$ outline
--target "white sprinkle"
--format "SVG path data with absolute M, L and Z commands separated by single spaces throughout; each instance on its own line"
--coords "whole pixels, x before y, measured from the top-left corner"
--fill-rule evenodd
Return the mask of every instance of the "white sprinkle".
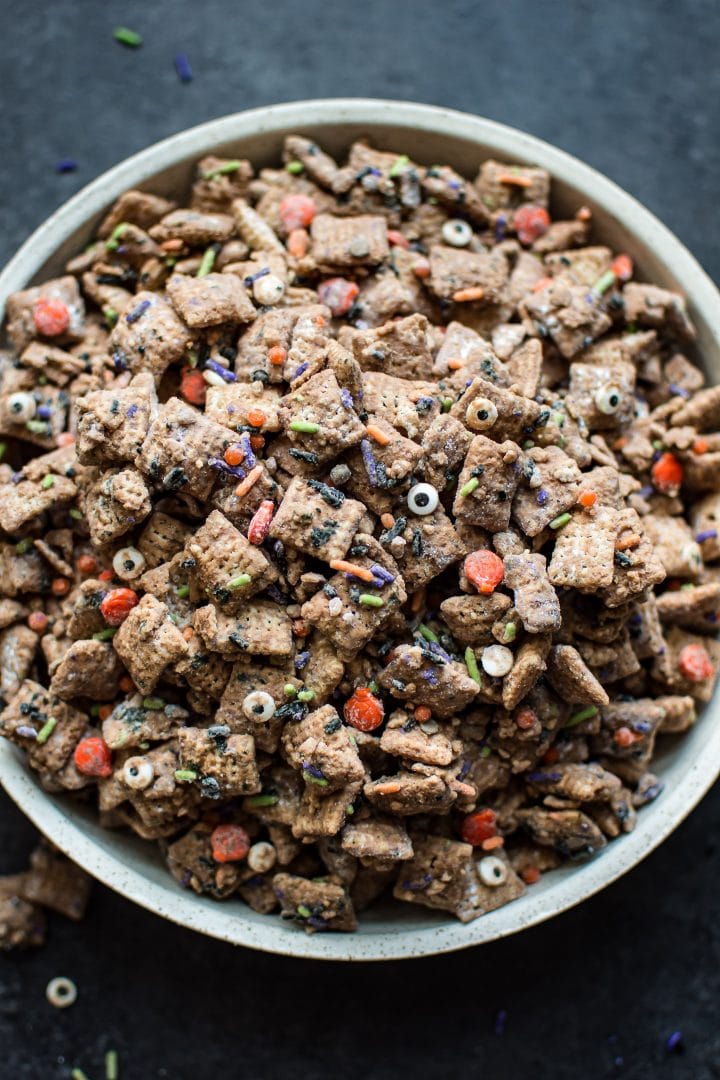
M 226 382 L 221 375 L 214 371 L 207 368 L 203 370 L 203 377 L 208 385 L 218 387 L 227 386 Z
M 328 611 L 331 616 L 338 616 L 342 611 L 343 607 L 343 603 L 340 597 L 334 597 L 329 600 L 328 607 Z
M 281 279 L 271 273 L 257 279 L 253 285 L 253 296 L 258 303 L 264 306 L 275 304 L 281 299 L 285 291 L 285 286 Z
M 502 677 L 510 672 L 514 664 L 514 655 L 512 651 L 505 646 L 499 644 L 484 647 L 481 657 L 481 663 L 485 672 L 491 676 L 496 677 Z
M 265 841 L 261 841 L 252 845 L 249 850 L 247 857 L 247 864 L 252 871 L 259 873 L 264 873 L 270 870 L 275 864 L 277 860 L 277 851 L 271 843 Z

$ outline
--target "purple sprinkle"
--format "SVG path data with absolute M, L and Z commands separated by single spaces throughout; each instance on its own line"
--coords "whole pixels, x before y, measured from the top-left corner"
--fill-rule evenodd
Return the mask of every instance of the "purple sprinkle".
M 665 1043 L 665 1048 L 668 1053 L 673 1053 L 680 1052 L 683 1048 L 683 1036 L 681 1031 L 676 1030 L 668 1037 Z
M 208 458 L 208 466 L 226 474 L 231 475 L 240 479 L 244 479 L 247 473 L 239 466 L 230 466 L 223 460 L 215 458 Z
M 645 485 L 639 490 L 638 494 L 643 498 L 649 498 L 654 494 L 655 490 L 653 485 Z
M 293 381 L 300 377 L 307 369 L 309 366 L 309 361 L 305 361 L 301 363 L 294 373 L 292 377 L 291 381 Z
M 55 171 L 59 174 L 71 173 L 77 169 L 77 162 L 72 159 L 68 158 L 66 159 L 62 159 L 57 162 L 55 166 Z
M 177 53 L 174 58 L 174 64 L 179 80 L 183 83 L 191 82 L 193 78 L 193 73 L 187 55 L 183 53 Z
M 425 409 L 433 407 L 434 402 L 434 398 L 427 396 L 421 396 L 415 403 L 417 408 Z
M 310 651 L 302 651 L 296 655 L 295 660 L 295 665 L 296 669 L 301 670 L 305 667 L 308 662 L 310 658 Z
M 535 771 L 526 775 L 526 779 L 532 782 L 556 782 L 562 778 L 562 773 L 558 772 L 551 772 Z
M 451 660 L 450 656 L 438 643 L 430 641 L 425 643 L 426 649 L 433 653 L 444 661 L 449 663 Z
M 322 780 L 325 779 L 324 775 L 321 769 L 306 761 L 303 761 L 302 766 L 303 771 L 316 779 Z
M 385 584 L 392 584 L 395 580 L 395 576 L 383 567 L 378 564 L 373 564 L 371 567 L 371 572 Z
M 115 351 L 112 355 L 112 358 L 114 366 L 117 371 L 122 371 L 127 369 L 127 365 L 123 356 L 119 351 Z
M 244 461 L 247 468 L 253 468 L 256 464 L 256 458 L 251 445 L 250 436 L 246 431 L 240 437 L 239 441 L 244 453 Z
M 24 738 L 36 739 L 38 734 L 35 728 L 27 725 L 21 725 L 16 728 L 16 733 L 20 736 Z
M 348 409 L 353 409 L 354 405 L 353 398 L 351 393 L 348 389 L 343 387 L 340 391 L 340 396 L 343 406 Z
M 228 414 L 233 414 L 238 411 L 237 410 L 236 406 L 235 406 L 231 404 L 227 406 L 226 410 Z
M 669 383 L 668 386 L 668 390 L 672 395 L 679 396 L 686 399 L 690 397 L 689 392 L 684 388 L 678 385 L 679 384 Z
M 13 472 L 11 475 L 11 482 L 14 484 L 18 484 L 25 479 L 23 472 L 19 471 L 20 472 Z
M 696 542 L 701 543 L 705 541 L 717 538 L 718 534 L 717 529 L 710 529 L 699 532 L 695 536 Z
M 377 471 L 376 462 L 368 439 L 363 439 L 360 443 L 361 452 L 367 475 L 371 486 L 377 486 Z
M 181 886 L 185 888 L 189 886 L 192 876 L 191 872 L 189 870 L 185 870 L 182 874 L 180 881 Z
M 221 376 L 226 382 L 235 382 L 237 378 L 236 374 L 230 371 L 212 359 L 207 359 L 205 363 L 205 368 L 210 370 Z
M 425 873 L 419 881 L 405 881 L 401 883 L 401 888 L 402 888 L 408 891 L 423 891 L 432 882 L 433 878 L 430 873 Z
M 641 613 L 636 612 L 628 619 L 629 625 L 638 626 L 642 624 L 643 620 Z
M 497 1012 L 494 1024 L 494 1030 L 496 1035 L 499 1036 L 503 1035 L 508 1015 L 507 1010 L 502 1009 Z
M 498 244 L 503 242 L 505 240 L 507 220 L 504 214 L 500 214 L 496 220 L 495 229 L 495 242 Z
M 466 760 L 462 764 L 460 771 L 457 775 L 456 779 L 461 781 L 467 776 L 470 771 L 472 766 L 470 761 Z
M 545 506 L 547 502 L 549 497 L 548 493 L 544 489 L 540 488 L 537 495 L 536 500 L 539 506 Z
M 645 721 L 636 721 L 630 724 L 633 730 L 641 734 L 647 734 L 652 730 L 652 726 L 649 722 Z
M 130 325 L 138 321 L 151 305 L 151 301 L 146 299 L 138 304 L 135 308 L 126 315 L 126 323 Z
M 715 612 L 707 612 L 704 616 L 705 621 L 713 624 L 718 621 L 718 614 Z
M 137 414 L 139 408 L 138 404 L 134 403 L 127 408 L 126 412 L 126 416 L 131 419 Z
M 370 166 L 368 170 L 367 175 L 371 175 L 377 177 L 382 176 L 382 172 L 379 168 Z
M 644 798 L 647 803 L 655 800 L 660 795 L 664 789 L 664 783 L 659 781 L 646 789 L 643 793 Z
M 327 928 L 328 922 L 320 916 L 311 915 L 306 920 L 307 924 L 318 930 L 323 930 Z
M 255 281 L 270 273 L 270 270 L 267 266 L 255 273 L 247 276 L 243 280 L 244 285 L 248 287 L 252 286 Z
M 447 183 L 449 188 L 454 191 L 459 191 L 462 187 L 462 182 L 455 180 L 451 179 L 447 181 Z
M 266 588 L 267 595 L 276 602 L 282 605 L 287 605 L 289 602 L 289 597 L 282 593 L 280 589 L 275 584 L 271 584 Z
M 421 671 L 422 678 L 426 680 L 430 686 L 435 687 L 437 686 L 439 682 L 438 677 L 435 671 L 431 669 Z
M 48 420 L 53 416 L 53 411 L 51 407 L 46 405 L 42 405 L 37 408 L 36 412 L 38 417 L 43 420 Z

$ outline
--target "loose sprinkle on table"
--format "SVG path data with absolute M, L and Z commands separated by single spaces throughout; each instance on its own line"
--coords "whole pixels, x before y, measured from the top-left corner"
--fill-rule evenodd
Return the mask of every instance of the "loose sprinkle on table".
M 66 159 L 62 159 L 57 162 L 55 166 L 55 171 L 60 174 L 64 174 L 74 172 L 77 168 L 77 162 L 72 159 L 68 158 Z
M 174 66 L 179 79 L 183 83 L 190 83 L 193 79 L 193 73 L 186 53 L 177 53 L 174 58 Z
M 115 28 L 113 32 L 113 36 L 115 40 L 124 45 L 131 48 L 136 48 L 142 45 L 143 41 L 142 35 L 136 31 L 126 27 L 121 26 Z

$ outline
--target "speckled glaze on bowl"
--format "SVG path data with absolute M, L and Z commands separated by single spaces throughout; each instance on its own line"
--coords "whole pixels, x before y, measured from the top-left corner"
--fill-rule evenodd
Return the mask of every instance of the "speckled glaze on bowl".
M 475 116 L 419 104 L 365 99 L 341 99 L 300 102 L 253 110 L 212 121 L 166 139 L 114 167 L 73 197 L 34 233 L 0 275 L 0 316 L 9 293 L 54 274 L 87 243 L 105 210 L 124 189 L 141 186 L 171 196 L 189 187 L 193 161 L 207 152 L 251 159 L 257 166 L 277 161 L 284 135 L 299 131 L 317 139 L 334 154 L 341 154 L 353 140 L 367 134 L 378 147 L 406 152 L 422 164 L 446 162 L 471 178 L 485 157 L 540 165 L 552 173 L 554 212 L 571 213 L 583 202 L 593 207 L 596 237 L 634 256 L 640 277 L 683 292 L 698 330 L 698 351 L 713 383 L 720 378 L 720 293 L 689 252 L 653 215 L 609 180 L 566 153 L 524 133 Z M 418 907 L 387 902 L 364 914 L 356 934 L 308 934 L 272 916 L 259 916 L 239 901 L 216 902 L 181 889 L 168 874 L 154 845 L 125 834 L 100 828 L 91 809 L 43 792 L 16 750 L 0 738 L 0 782 L 35 825 L 79 865 L 117 892 L 169 920 L 234 944 L 292 956 L 354 961 L 418 957 L 459 949 L 509 935 L 565 911 L 622 876 L 664 840 L 700 800 L 720 772 L 720 711 L 716 696 L 693 730 L 679 740 L 666 739 L 653 766 L 667 786 L 660 799 L 640 812 L 635 831 L 612 842 L 603 853 L 588 863 L 565 867 L 546 876 L 517 901 L 467 925 Z

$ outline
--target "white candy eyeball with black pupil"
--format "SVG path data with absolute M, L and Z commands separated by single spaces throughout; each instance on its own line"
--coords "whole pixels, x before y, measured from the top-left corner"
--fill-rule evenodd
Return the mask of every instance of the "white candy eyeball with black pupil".
M 144 757 L 140 756 L 135 756 L 127 760 L 123 767 L 123 782 L 130 788 L 134 790 L 143 790 L 151 784 L 155 775 L 155 771 L 151 761 Z
M 408 508 L 414 513 L 418 515 L 427 515 L 432 513 L 437 508 L 439 501 L 438 493 L 435 487 L 427 483 L 420 483 L 413 486 L 408 493 L 407 500 Z
M 595 396 L 595 402 L 596 406 L 601 413 L 609 415 L 614 414 L 620 407 L 622 400 L 622 392 L 620 387 L 615 384 L 606 384 L 599 389 Z
M 443 224 L 442 229 L 442 235 L 445 242 L 452 246 L 459 247 L 467 246 L 471 241 L 473 233 L 471 228 L 468 223 L 460 219 L 450 219 Z
M 481 881 L 487 886 L 492 887 L 497 887 L 505 883 L 508 877 L 508 870 L 506 864 L 500 859 L 494 856 L 487 856 L 480 860 L 478 864 L 478 870 Z
M 244 698 L 242 705 L 242 709 L 245 716 L 252 720 L 263 722 L 269 721 L 275 713 L 276 709 L 275 701 L 271 695 L 263 691 L 253 691 Z
M 483 397 L 476 397 L 468 406 L 466 412 L 466 423 L 472 430 L 481 431 L 485 430 L 493 426 L 497 419 L 498 415 L 497 409 L 495 405 L 490 399 Z
M 144 555 L 137 549 L 133 547 L 126 547 L 117 551 L 113 559 L 113 570 L 118 577 L 124 580 L 131 580 L 138 577 L 144 570 L 146 563 Z
M 36 415 L 37 407 L 35 400 L 31 394 L 19 392 L 11 395 L 8 400 L 7 405 L 9 411 L 16 422 L 24 423 L 31 419 Z
M 77 987 L 73 981 L 65 977 L 54 977 L 48 984 L 46 990 L 46 996 L 49 1003 L 56 1008 L 66 1008 L 73 1005 L 77 999 Z
M 253 284 L 253 294 L 256 301 L 263 306 L 268 306 L 276 303 L 283 297 L 285 290 L 285 286 L 281 279 L 274 274 L 269 274 L 257 279 Z

